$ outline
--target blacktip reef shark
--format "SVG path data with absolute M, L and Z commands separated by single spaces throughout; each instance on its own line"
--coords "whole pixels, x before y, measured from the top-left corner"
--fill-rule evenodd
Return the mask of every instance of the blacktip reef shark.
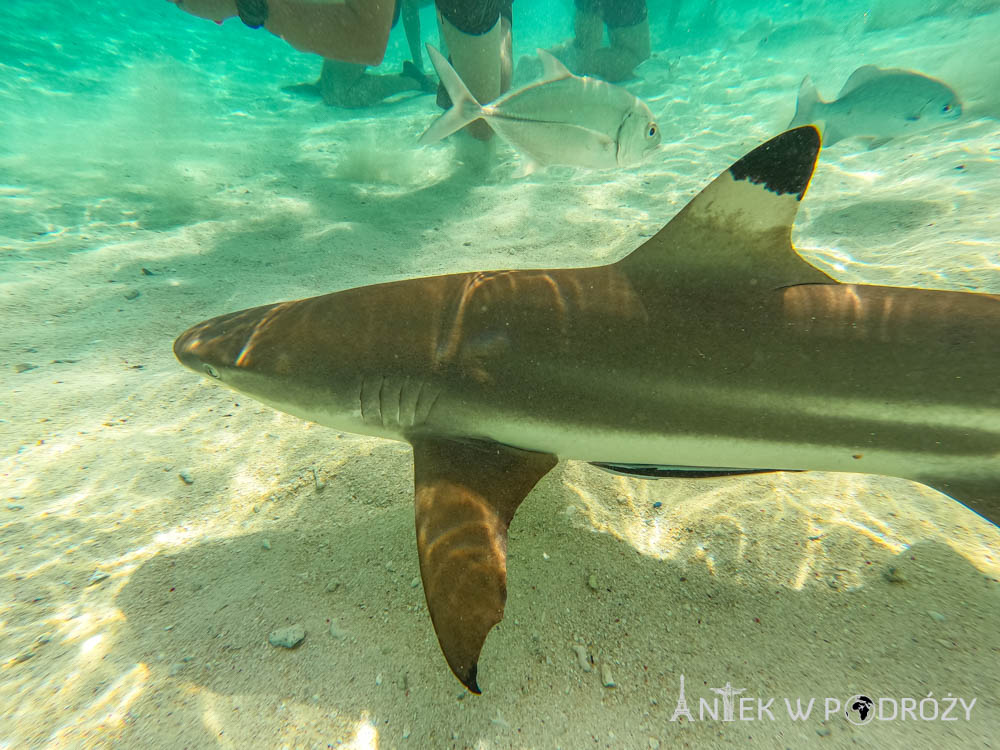
M 786 469 L 857 472 L 904 477 L 938 489 L 996 523 L 1000 517 L 1000 297 L 986 294 L 839 283 L 797 255 L 791 244 L 791 226 L 821 150 L 819 132 L 810 125 L 785 132 L 746 155 L 710 184 L 654 236 L 620 261 L 597 267 L 462 273 L 378 284 L 223 315 L 194 326 L 175 340 L 174 353 L 185 366 L 279 410 L 344 431 L 406 441 L 413 446 L 417 551 L 429 612 L 448 665 L 468 689 L 478 693 L 478 657 L 488 632 L 502 617 L 506 596 L 507 529 L 521 501 L 560 458 L 582 460 L 634 475 L 699 476 Z

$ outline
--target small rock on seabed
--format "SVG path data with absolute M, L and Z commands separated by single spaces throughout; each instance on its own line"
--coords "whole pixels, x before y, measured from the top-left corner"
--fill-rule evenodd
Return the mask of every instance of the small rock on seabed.
M 603 662 L 600 669 L 602 683 L 604 687 L 610 688 L 617 686 L 611 672 L 609 665 Z
M 287 627 L 275 629 L 269 634 L 268 639 L 269 643 L 274 646 L 279 646 L 291 649 L 297 646 L 304 638 L 306 634 L 304 628 L 301 624 L 296 624 Z

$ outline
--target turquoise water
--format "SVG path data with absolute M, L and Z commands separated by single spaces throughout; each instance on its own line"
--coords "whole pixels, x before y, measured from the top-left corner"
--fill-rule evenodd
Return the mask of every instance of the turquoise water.
M 662 146 L 636 167 L 599 171 L 562 166 L 531 170 L 518 150 L 497 138 L 487 148 L 458 136 L 421 149 L 415 141 L 440 112 L 431 96 L 402 94 L 374 107 L 346 111 L 289 87 L 317 80 L 322 60 L 231 19 L 219 27 L 160 0 L 125 3 L 14 0 L 0 26 L 0 317 L 0 748 L 241 747 L 471 748 L 842 747 L 987 747 L 999 733 L 1000 534 L 996 527 L 930 488 L 890 476 L 813 472 L 651 481 L 607 475 L 580 461 L 562 461 L 527 497 L 510 529 L 507 608 L 479 658 L 481 697 L 468 694 L 447 668 L 428 617 L 414 543 L 412 454 L 408 444 L 321 428 L 209 383 L 177 364 L 173 339 L 198 321 L 244 308 L 411 277 L 485 269 L 573 267 L 614 262 L 650 237 L 730 164 L 789 125 L 804 75 L 830 100 L 862 64 L 909 69 L 945 81 L 962 98 L 962 119 L 870 149 L 857 137 L 824 149 L 792 234 L 803 258 L 839 281 L 1000 294 L 1000 9 L 996 2 L 683 2 L 671 25 L 672 2 L 649 1 L 652 55 L 623 86 L 648 104 L 661 131 Z M 844 699 L 861 692 L 888 699 L 958 696 L 978 703 L 956 722 L 897 718 L 857 727 L 837 711 L 796 721 L 783 714 L 783 699 Z M 515 87 L 530 80 L 534 50 L 563 42 L 572 32 L 572 3 L 516 0 L 513 28 Z M 697 706 L 727 683 L 782 709 L 750 723 L 698 716 Z M 381 72 L 397 72 L 409 53 L 401 24 L 392 32 Z M 293 651 L 270 645 L 271 632 L 302 624 L 306 639 Z M 696 721 L 673 721 L 682 673 Z M 437 43 L 433 8 L 421 8 L 423 39 Z M 996 392 L 983 394 L 982 424 L 997 414 Z

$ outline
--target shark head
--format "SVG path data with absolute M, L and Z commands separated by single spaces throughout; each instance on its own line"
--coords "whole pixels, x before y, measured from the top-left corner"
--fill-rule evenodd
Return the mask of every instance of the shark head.
M 358 377 L 352 361 L 352 347 L 338 332 L 342 327 L 330 324 L 330 317 L 336 317 L 336 305 L 321 310 L 316 306 L 288 302 L 257 307 L 216 317 L 193 326 L 174 340 L 174 355 L 187 368 L 209 379 L 278 409 L 318 423 L 346 430 L 361 428 Z

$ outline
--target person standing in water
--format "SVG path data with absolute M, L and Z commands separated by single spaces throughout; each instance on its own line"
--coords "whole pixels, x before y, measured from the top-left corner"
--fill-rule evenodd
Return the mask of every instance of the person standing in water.
M 646 0 L 575 0 L 574 39 L 549 51 L 577 75 L 596 77 L 614 83 L 633 78 L 635 68 L 651 56 L 650 32 Z M 609 46 L 602 45 L 606 26 Z M 679 0 L 672 7 L 679 8 Z
M 394 0 L 250 0 L 168 0 L 185 12 L 220 23 L 237 16 L 250 28 L 263 28 L 280 37 L 300 51 L 316 53 L 326 58 L 374 66 L 379 65 L 383 59 L 395 10 Z
M 512 0 L 436 0 L 441 35 L 450 55 L 449 60 L 476 100 L 482 104 L 493 101 L 510 88 L 512 75 Z M 479 119 L 466 126 L 465 132 L 480 140 L 489 140 L 494 132 L 484 120 Z M 438 91 L 438 105 L 445 109 L 452 105 L 447 93 L 441 86 Z
M 362 108 L 374 105 L 393 95 L 407 91 L 436 92 L 438 86 L 422 73 L 422 56 L 420 48 L 420 32 L 419 7 L 428 0 L 395 0 L 395 9 L 390 28 L 394 28 L 402 12 L 406 36 L 412 59 L 404 62 L 401 74 L 374 74 L 367 71 L 367 66 L 362 63 L 346 62 L 328 58 L 324 60 L 319 78 L 314 87 L 327 105 L 348 108 Z
M 297 49 L 322 55 L 327 61 L 377 67 L 382 61 L 397 9 L 395 0 L 183 0 L 167 0 L 188 13 L 220 23 L 237 15 L 250 28 L 264 28 L 283 39 Z M 474 94 L 483 101 L 491 101 L 510 86 L 510 0 L 436 0 L 442 35 L 453 56 L 456 68 Z M 361 102 L 366 99 L 370 104 L 405 88 L 391 88 L 405 83 L 410 89 L 424 88 L 427 82 L 416 76 L 366 76 L 370 78 L 406 79 L 384 83 L 361 81 L 366 75 L 363 69 L 337 67 L 327 73 L 330 89 L 329 96 L 351 102 L 351 106 L 364 106 Z M 469 132 L 486 140 L 493 133 L 483 121 L 468 125 Z M 358 93 L 350 92 L 360 84 Z M 366 95 L 361 89 L 371 89 Z

